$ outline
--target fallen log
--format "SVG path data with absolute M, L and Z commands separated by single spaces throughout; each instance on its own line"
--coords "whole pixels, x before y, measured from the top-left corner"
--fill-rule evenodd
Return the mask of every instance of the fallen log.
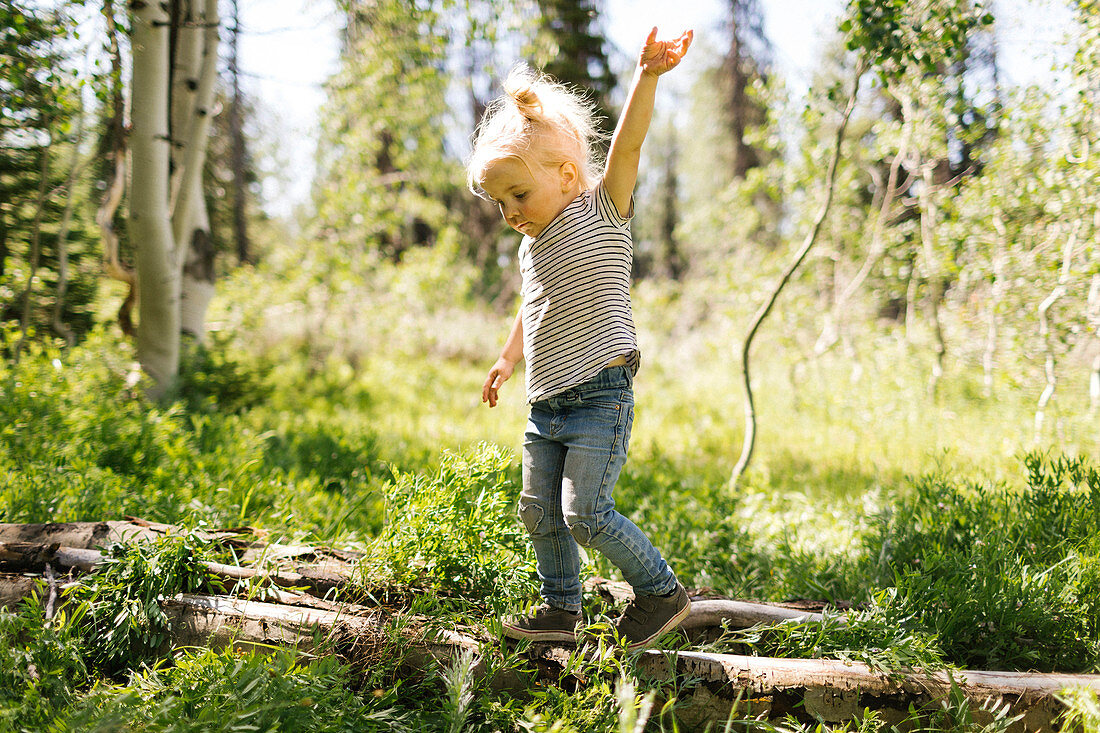
M 307 587 L 323 598 L 344 586 L 353 575 L 356 561 L 363 553 L 317 546 L 268 543 L 263 539 L 267 533 L 252 527 L 235 527 L 226 529 L 194 531 L 199 538 L 231 549 L 238 565 L 223 565 L 222 569 L 247 565 L 260 565 L 268 569 L 241 568 L 236 579 L 263 578 L 261 582 L 286 587 Z M 69 566 L 88 570 L 94 561 L 94 555 L 81 555 L 80 551 L 96 550 L 114 542 L 153 540 L 186 531 L 177 526 L 132 518 L 117 521 L 34 524 L 0 523 L 0 544 L 12 547 L 39 545 L 54 547 L 75 561 Z M 16 560 L 9 558 L 7 568 Z
M 8 573 L 0 572 L 0 608 L 14 607 L 33 593 L 37 585 L 42 579 L 27 576 L 15 573 Z
M 747 628 L 759 624 L 773 624 L 788 621 L 822 621 L 824 617 L 822 613 L 776 604 L 759 603 L 718 598 L 707 598 L 697 599 L 693 596 L 691 614 L 681 627 L 686 631 L 695 631 L 700 629 L 720 627 L 725 621 L 730 628 Z M 621 603 L 629 600 L 634 596 L 631 587 L 625 582 L 608 580 L 601 578 L 589 578 L 584 585 L 587 591 L 597 593 L 608 603 Z
M 639 672 L 666 684 L 675 679 L 681 680 L 675 713 L 681 724 L 693 728 L 726 721 L 731 715 L 778 719 L 790 714 L 802 720 L 836 723 L 859 719 L 865 710 L 877 711 L 885 722 L 895 724 L 910 717 L 912 709 L 936 708 L 949 697 L 953 686 L 970 702 L 972 719 L 981 723 L 994 717 L 988 710 L 1004 705 L 1010 715 L 1021 716 L 1015 728 L 1030 731 L 1052 731 L 1064 707 L 1056 696 L 1066 688 L 1081 687 L 1100 693 L 1100 675 L 1034 674 L 965 670 L 928 672 L 914 669 L 885 671 L 873 669 L 862 663 L 823 659 L 782 659 L 683 651 L 646 650 L 637 656 Z M 337 639 L 336 645 L 368 656 L 375 653 L 384 618 L 380 613 L 365 617 L 313 609 L 299 609 L 222 597 L 180 596 L 165 603 L 166 613 L 175 620 L 173 641 L 178 644 L 286 645 L 311 651 L 318 636 Z M 446 664 L 463 652 L 480 654 L 474 671 L 483 676 L 488 668 L 484 658 L 496 642 L 484 643 L 467 634 L 445 630 L 432 640 L 413 640 L 411 658 L 419 666 L 433 662 Z M 530 657 L 563 665 L 575 648 L 537 644 L 528 649 Z M 489 680 L 494 688 L 518 693 L 527 687 L 515 673 Z
M 175 525 L 128 517 L 117 521 L 32 524 L 0 523 L 0 543 L 56 544 L 62 546 L 83 549 L 96 549 L 115 542 L 147 540 L 154 540 L 168 535 L 181 534 L 187 531 Z M 304 562 L 316 559 L 349 563 L 361 557 L 362 553 L 347 549 L 339 550 L 322 546 L 269 543 L 264 540 L 268 533 L 255 527 L 244 526 L 212 530 L 193 530 L 194 534 L 201 539 L 233 549 L 239 562 L 249 564 L 262 560 L 268 561 L 297 559 Z
M 759 624 L 772 624 L 788 621 L 822 621 L 822 614 L 794 610 L 772 605 L 721 599 L 706 599 L 693 602 L 690 614 L 681 626 L 688 633 L 725 626 L 732 628 L 747 628 Z M 242 580 L 253 581 L 256 586 L 273 586 L 285 589 L 302 589 L 311 594 L 323 598 L 328 596 L 332 590 L 344 587 L 349 579 L 344 575 L 331 574 L 315 567 L 307 568 L 305 573 L 240 567 L 221 563 L 203 562 L 205 570 L 216 578 L 238 581 Z M 0 543 L 0 570 L 42 571 L 49 562 L 64 568 L 75 568 L 87 573 L 105 560 L 98 550 L 20 542 Z M 608 581 L 594 581 L 593 586 L 600 582 L 606 585 Z
M 773 605 L 723 599 L 692 600 L 691 612 L 680 627 L 687 631 L 692 631 L 697 629 L 719 627 L 724 623 L 731 628 L 747 628 L 760 624 L 773 624 L 791 621 L 798 622 L 820 622 L 825 618 L 821 613 L 801 611 Z
M 970 704 L 973 720 L 993 719 L 985 710 L 1004 705 L 1010 715 L 1020 715 L 1016 730 L 1051 731 L 1064 707 L 1056 695 L 1066 688 L 1081 687 L 1100 693 L 1100 675 L 1034 674 L 964 670 L 929 672 L 915 669 L 877 670 L 862 663 L 822 659 L 781 659 L 685 651 L 646 650 L 635 658 L 639 673 L 680 692 L 674 710 L 681 724 L 690 729 L 723 722 L 732 716 L 778 719 L 790 714 L 804 721 L 822 720 L 833 724 L 858 719 L 865 709 L 876 711 L 886 723 L 896 724 L 911 716 L 911 710 L 935 708 L 949 697 L 953 684 Z M 277 645 L 314 653 L 336 650 L 353 665 L 370 665 L 393 651 L 385 628 L 391 616 L 375 608 L 330 603 L 286 593 L 279 600 L 325 605 L 318 607 L 262 602 L 224 596 L 180 595 L 162 603 L 171 624 L 170 646 L 203 646 L 266 649 Z M 496 640 L 444 629 L 427 635 L 424 622 L 403 625 L 405 665 L 422 671 L 450 662 L 463 653 L 476 655 L 475 673 L 483 679 L 492 667 L 490 658 L 497 655 Z M 550 676 L 564 668 L 575 647 L 534 644 L 526 653 L 539 670 Z M 528 685 L 516 671 L 507 671 L 488 680 L 493 688 L 521 694 Z M 26 576 L 0 576 L 0 599 L 31 592 Z

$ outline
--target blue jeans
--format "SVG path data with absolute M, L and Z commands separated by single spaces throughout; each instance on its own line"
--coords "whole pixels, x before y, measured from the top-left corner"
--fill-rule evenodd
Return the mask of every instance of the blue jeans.
M 612 491 L 626 459 L 634 409 L 631 373 L 627 367 L 607 367 L 593 379 L 552 397 L 532 403 L 523 447 L 523 488 L 519 502 L 519 515 L 532 539 L 543 598 L 552 605 L 575 613 L 581 610 L 580 554 L 577 545 L 599 549 L 619 570 L 637 594 L 667 594 L 675 589 L 677 580 L 658 550 L 635 524 L 615 510 Z

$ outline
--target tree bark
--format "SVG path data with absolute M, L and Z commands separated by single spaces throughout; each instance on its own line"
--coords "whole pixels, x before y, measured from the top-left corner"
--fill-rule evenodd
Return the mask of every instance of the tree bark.
M 132 98 L 130 224 L 136 250 L 137 280 L 139 291 L 139 323 L 137 329 L 137 354 L 144 370 L 153 380 L 149 394 L 155 398 L 164 394 L 173 384 L 178 373 L 180 348 L 180 292 L 179 259 L 171 226 L 169 206 L 170 177 L 169 166 L 169 86 L 170 80 L 169 35 L 170 15 L 161 3 L 134 1 L 132 5 Z
M 209 217 L 203 192 L 203 176 L 209 133 L 213 115 L 214 86 L 217 76 L 218 24 L 217 0 L 194 0 L 194 6 L 202 5 L 190 30 L 195 39 L 187 45 L 198 47 L 186 61 L 186 88 L 194 90 L 181 114 L 180 124 L 184 126 L 179 186 L 172 213 L 173 236 L 182 256 L 180 330 L 201 343 L 205 335 L 205 313 L 214 293 L 215 268 L 214 263 L 215 252 L 211 236 Z
M 755 442 L 756 424 L 755 407 L 750 375 L 750 349 L 756 334 L 764 320 L 768 316 L 778 297 L 817 240 L 818 235 L 831 207 L 844 133 L 857 99 L 861 78 L 867 66 L 862 57 L 857 63 L 852 87 L 835 134 L 832 154 L 825 178 L 825 199 L 817 216 L 800 249 L 765 302 L 755 315 L 741 349 L 740 360 L 746 397 L 745 408 L 745 436 L 741 454 L 731 476 L 730 483 L 731 488 L 736 488 L 752 457 Z
M 1076 243 L 1078 231 L 1076 226 L 1067 238 L 1058 279 L 1054 288 L 1038 307 L 1039 325 L 1039 334 L 1042 341 L 1044 356 L 1044 371 L 1046 382 L 1038 401 L 1034 421 L 1034 440 L 1037 445 L 1041 440 L 1046 410 L 1054 395 L 1057 383 L 1056 370 L 1056 361 L 1051 340 L 1048 314 L 1050 309 L 1065 294 Z

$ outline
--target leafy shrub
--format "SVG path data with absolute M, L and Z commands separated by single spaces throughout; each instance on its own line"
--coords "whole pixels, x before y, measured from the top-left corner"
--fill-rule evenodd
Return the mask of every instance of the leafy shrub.
M 482 444 L 463 454 L 445 453 L 434 475 L 399 474 L 386 493 L 386 524 L 370 546 L 363 568 L 368 584 L 390 584 L 427 589 L 463 597 L 468 601 L 498 603 L 533 593 L 533 553 L 514 513 L 516 491 L 507 471 L 512 456 L 499 447 Z
M 69 600 L 87 605 L 83 620 L 87 628 L 83 632 L 86 657 L 93 665 L 109 673 L 118 673 L 158 653 L 170 638 L 170 623 L 161 606 L 162 601 L 178 593 L 196 591 L 205 581 L 205 572 L 200 563 L 202 544 L 194 534 L 165 535 L 157 540 L 112 544 L 104 548 L 105 563 L 69 592 Z
M 877 534 L 868 539 L 868 565 L 876 569 L 882 584 L 896 586 L 899 612 L 914 617 L 922 627 L 937 634 L 948 659 L 960 664 L 983 668 L 1077 671 L 1096 667 L 1100 656 L 1100 613 L 1097 552 L 1100 521 L 1100 475 L 1082 459 L 1027 457 L 1028 482 L 1022 489 L 963 485 L 941 476 L 923 477 L 884 517 Z
M 0 609 L 0 729 L 7 731 L 45 731 L 60 712 L 78 698 L 81 690 L 89 683 L 89 671 L 86 665 L 82 637 L 77 631 L 75 618 L 62 608 L 50 621 L 45 619 L 43 607 L 37 595 L 25 600 L 18 612 Z

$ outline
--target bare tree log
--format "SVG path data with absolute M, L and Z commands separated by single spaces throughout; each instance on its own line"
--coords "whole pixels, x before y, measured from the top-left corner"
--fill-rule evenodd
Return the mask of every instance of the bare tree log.
M 333 591 L 346 587 L 354 572 L 353 566 L 345 563 L 301 566 L 296 570 L 253 568 L 203 561 L 202 566 L 212 576 L 225 580 L 250 580 L 250 588 L 270 586 L 285 589 L 301 589 L 314 596 L 324 598 L 330 596 Z M 773 624 L 788 621 L 822 621 L 822 614 L 774 605 L 724 599 L 706 599 L 693 602 L 690 615 L 683 624 L 684 629 L 690 631 L 715 627 L 746 628 L 759 624 Z M 0 569 L 9 571 L 36 572 L 48 571 L 51 565 L 88 572 L 104 562 L 105 558 L 98 550 L 22 541 L 0 542 Z M 602 581 L 588 584 L 589 590 L 594 589 L 616 601 L 630 596 L 627 584 Z M 620 586 L 627 586 L 626 595 L 622 595 Z
M 862 663 L 822 659 L 784 659 L 690 652 L 668 653 L 648 650 L 639 661 L 640 668 L 658 679 L 668 679 L 674 674 L 699 681 L 697 685 L 681 692 L 678 714 L 688 726 L 727 720 L 739 695 L 748 702 L 741 713 L 773 719 L 789 715 L 807 721 L 837 723 L 861 719 L 867 709 L 878 712 L 887 725 L 911 718 L 911 709 L 935 709 L 950 696 L 953 684 L 972 706 L 972 718 L 981 725 L 993 717 L 976 708 L 1005 704 L 1010 714 L 1022 716 L 1021 727 L 1026 730 L 1053 730 L 1063 706 L 1056 696 L 1066 688 L 1081 687 L 1100 692 L 1100 675 L 1040 674 L 962 670 L 930 672 L 915 669 L 875 670 Z
M 747 628 L 760 624 L 775 624 L 789 621 L 802 622 L 821 622 L 824 618 L 821 613 L 802 611 L 773 605 L 723 599 L 706 599 L 692 602 L 690 613 L 680 627 L 687 631 L 692 631 L 697 629 L 719 627 L 725 624 L 732 628 Z
M 1066 688 L 1079 687 L 1100 692 L 1100 675 L 1040 674 L 964 670 L 928 672 L 914 669 L 875 670 L 862 663 L 823 659 L 782 659 L 683 651 L 646 650 L 637 657 L 639 671 L 666 682 L 676 677 L 695 682 L 682 690 L 675 714 L 690 726 L 726 721 L 738 700 L 750 700 L 748 713 L 776 719 L 789 714 L 806 719 L 842 722 L 860 718 L 865 709 L 878 710 L 887 722 L 899 722 L 911 715 L 911 707 L 934 707 L 949 697 L 953 685 L 976 708 L 994 702 L 1007 705 L 1013 714 L 1023 715 L 1022 724 L 1027 730 L 1051 730 L 1063 707 L 1056 695 Z M 283 606 L 216 597 L 181 596 L 166 603 L 166 613 L 176 621 L 173 644 L 287 645 L 310 650 L 319 633 L 337 642 L 337 647 L 355 649 L 354 641 L 376 642 L 385 620 L 382 616 L 358 617 L 331 611 L 287 608 Z M 475 672 L 484 676 L 486 645 L 469 635 L 444 630 L 432 641 L 414 639 L 412 661 L 419 666 L 449 661 L 464 652 L 475 652 L 481 657 Z M 540 644 L 532 646 L 528 654 L 537 659 L 563 664 L 574 649 Z M 498 689 L 524 690 L 526 685 L 519 678 L 491 680 Z M 982 714 L 975 710 L 975 719 L 981 722 Z
M 814 245 L 823 224 L 830 210 L 835 188 L 836 174 L 840 159 L 844 133 L 849 119 L 854 109 L 862 76 L 866 69 L 866 63 L 861 57 L 856 65 L 853 84 L 835 134 L 832 154 L 825 178 L 825 199 L 817 216 L 800 249 L 765 302 L 755 315 L 741 349 L 740 360 L 746 397 L 745 406 L 745 435 L 741 454 L 730 478 L 730 488 L 736 488 L 752 457 L 755 442 L 756 424 L 755 404 L 751 384 L 749 359 L 751 346 L 757 332 L 777 300 L 779 295 Z
M 88 549 L 98 548 L 113 543 L 127 541 L 154 540 L 168 535 L 185 533 L 179 526 L 132 518 L 114 521 L 32 524 L 0 523 L 0 543 L 32 543 Z M 228 546 L 233 549 L 238 561 L 247 564 L 280 560 L 320 560 L 322 564 L 333 562 L 348 563 L 362 555 L 352 550 L 340 550 L 314 545 L 269 544 L 263 540 L 265 533 L 255 528 L 246 526 L 213 530 L 192 531 L 199 539 Z
M 837 723 L 860 718 L 865 709 L 878 710 L 887 722 L 897 722 L 911 715 L 911 707 L 935 707 L 949 696 L 953 686 L 977 708 L 992 701 L 1007 705 L 1012 713 L 1021 715 L 1028 730 L 1050 730 L 1063 707 L 1056 695 L 1070 686 L 1100 691 L 1100 675 L 1036 674 L 970 671 L 875 670 L 862 663 L 822 659 L 782 659 L 706 653 L 648 650 L 637 656 L 639 671 L 660 680 L 684 679 L 693 682 L 682 689 L 675 714 L 689 725 L 725 721 L 738 700 L 749 700 L 750 714 L 773 718 L 788 715 Z M 280 605 L 209 596 L 182 595 L 165 603 L 165 611 L 173 621 L 173 645 L 291 646 L 305 650 L 316 650 L 315 639 L 322 638 L 351 654 L 376 651 L 386 620 L 383 615 L 357 616 L 327 610 L 291 608 Z M 415 636 L 415 625 L 404 630 L 413 652 L 407 660 L 420 668 L 448 662 L 462 653 L 474 653 L 480 658 L 474 672 L 483 678 L 487 671 L 486 658 L 495 644 L 453 631 L 441 631 L 431 640 Z M 533 645 L 528 653 L 537 659 L 562 663 L 574 651 L 570 648 Z M 490 681 L 497 689 L 526 690 L 524 680 L 511 676 Z
M 8 573 L 0 572 L 0 609 L 15 607 L 26 598 L 33 594 L 41 579 L 27 576 L 20 573 Z

